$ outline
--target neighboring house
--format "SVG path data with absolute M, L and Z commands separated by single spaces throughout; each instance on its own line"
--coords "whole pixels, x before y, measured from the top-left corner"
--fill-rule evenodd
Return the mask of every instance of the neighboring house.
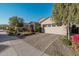
M 67 33 L 66 26 L 62 25 L 63 26 L 58 26 L 56 25 L 54 19 L 53 21 L 52 17 L 47 17 L 49 18 L 44 19 L 46 18 L 42 18 L 39 22 L 41 24 L 42 32 L 52 34 L 53 34 L 66 35 Z
M 27 23 L 25 23 L 24 26 L 25 30 L 31 32 L 32 32 L 32 28 L 31 24 Z
M 41 27 L 39 23 L 37 22 L 29 22 L 31 23 L 26 23 L 24 24 L 24 28 L 26 31 L 35 32 L 40 32 L 41 29 L 39 28 Z

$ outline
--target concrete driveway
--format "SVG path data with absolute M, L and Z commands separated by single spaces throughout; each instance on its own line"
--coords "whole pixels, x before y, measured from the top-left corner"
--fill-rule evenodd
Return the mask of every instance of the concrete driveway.
M 62 44 L 61 40 L 59 39 L 63 37 L 59 35 L 50 34 L 38 33 L 33 35 L 27 36 L 26 37 L 21 39 L 14 36 L 8 36 L 6 32 L 7 31 L 2 31 L 4 32 L 0 32 L 0 55 L 5 56 L 45 56 L 49 55 L 47 56 L 56 55 L 54 56 L 59 55 L 60 57 L 60 55 L 64 56 L 62 55 L 75 55 L 73 51 L 73 50 L 66 46 Z

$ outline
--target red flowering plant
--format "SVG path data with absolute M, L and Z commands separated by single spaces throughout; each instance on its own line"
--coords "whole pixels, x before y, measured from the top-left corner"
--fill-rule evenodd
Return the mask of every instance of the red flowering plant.
M 79 51 L 79 34 L 75 34 L 71 36 L 72 46 L 75 50 Z
M 79 34 L 75 34 L 71 36 L 71 40 L 76 43 L 79 43 Z

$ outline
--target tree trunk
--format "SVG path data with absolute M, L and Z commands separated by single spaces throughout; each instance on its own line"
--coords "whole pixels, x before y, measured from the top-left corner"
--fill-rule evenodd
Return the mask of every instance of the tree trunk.
M 67 32 L 67 36 L 69 40 L 70 38 L 70 24 L 68 20 Z

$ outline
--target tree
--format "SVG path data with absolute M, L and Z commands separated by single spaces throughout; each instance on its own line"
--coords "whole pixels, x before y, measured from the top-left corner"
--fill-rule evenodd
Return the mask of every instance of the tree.
M 55 4 L 54 10 L 53 11 L 53 15 L 55 22 L 61 24 L 61 25 L 65 24 L 65 26 L 68 22 L 69 20 L 70 22 L 71 23 L 79 23 L 79 19 L 78 21 L 79 17 L 78 18 L 79 14 L 79 7 L 78 9 L 79 5 L 79 4 L 65 3 L 58 3 L 60 4 Z
M 53 15 L 55 22 L 58 26 L 61 26 L 62 24 L 63 14 L 64 10 L 63 12 L 64 6 L 64 4 L 55 4 L 54 6 Z
M 24 22 L 23 18 L 17 17 L 18 16 L 14 16 L 10 18 L 9 19 L 9 26 L 10 24 L 9 30 L 12 34 L 12 31 L 14 33 L 18 33 L 20 31 L 18 29 L 24 26 Z
M 54 19 L 57 25 L 63 25 L 63 24 L 68 26 L 68 40 L 69 38 L 69 30 L 70 24 L 75 24 L 73 23 L 78 24 L 79 22 L 79 4 L 74 3 L 76 4 L 68 3 L 58 3 L 60 4 L 55 4 L 55 6 L 53 12 L 53 16 L 52 16 Z
M 24 23 L 24 20 L 22 18 L 15 16 L 11 17 L 9 20 L 9 24 L 12 26 L 18 27 L 22 27 Z

